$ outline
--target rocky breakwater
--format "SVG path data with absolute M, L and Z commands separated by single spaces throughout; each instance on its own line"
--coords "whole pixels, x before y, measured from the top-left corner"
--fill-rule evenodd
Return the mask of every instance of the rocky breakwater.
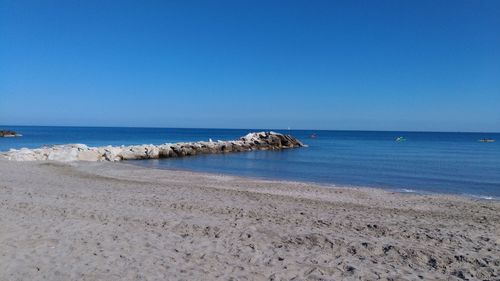
M 207 142 L 205 141 L 155 145 L 145 145 L 123 146 L 115 147 L 111 146 L 99 147 L 89 147 L 83 144 L 54 145 L 55 146 L 32 149 L 23 148 L 18 150 L 13 148 L 7 152 L 0 153 L 0 156 L 14 161 L 57 161 L 65 162 L 76 161 L 115 161 L 128 160 L 168 158 L 190 156 L 200 154 L 211 154 L 220 153 L 241 152 L 259 150 L 276 150 L 300 147 L 306 146 L 294 137 L 274 132 L 259 132 L 257 133 L 250 133 L 238 140 L 228 141 Z

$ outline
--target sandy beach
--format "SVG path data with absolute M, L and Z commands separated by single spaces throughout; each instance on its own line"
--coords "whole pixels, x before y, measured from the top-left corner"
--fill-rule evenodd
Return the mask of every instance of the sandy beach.
M 455 196 L 402 194 L 373 189 L 327 188 L 310 184 L 259 180 L 228 176 L 148 169 L 121 163 L 103 163 L 10 162 L 0 159 L 0 281 L 33 280 L 341 280 L 500 280 L 500 202 L 477 200 Z

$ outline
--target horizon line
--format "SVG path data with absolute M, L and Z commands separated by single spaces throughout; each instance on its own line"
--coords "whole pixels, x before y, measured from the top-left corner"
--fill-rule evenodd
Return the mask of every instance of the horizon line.
M 0 124 L 0 131 L 2 127 L 67 127 L 90 128 L 131 128 L 154 129 L 196 129 L 219 130 L 264 130 L 295 131 L 341 131 L 364 132 L 398 132 L 421 133 L 479 133 L 500 134 L 500 132 L 490 131 L 444 131 L 422 130 L 380 130 L 348 129 L 307 129 L 301 128 L 295 129 L 281 128 L 231 128 L 209 127 L 169 127 L 147 126 L 92 126 L 84 125 L 86 126 L 56 125 L 10 125 Z

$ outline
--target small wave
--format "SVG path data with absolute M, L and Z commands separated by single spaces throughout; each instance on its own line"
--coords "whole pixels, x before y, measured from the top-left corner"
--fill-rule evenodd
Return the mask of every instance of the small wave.
M 494 196 L 478 195 L 471 195 L 467 194 L 467 196 L 469 196 L 475 198 L 486 200 L 494 200 L 499 198 L 492 197 Z
M 496 200 L 500 201 L 500 197 L 498 196 L 482 195 L 466 193 L 462 193 L 461 196 L 463 196 L 476 199 L 483 200 Z

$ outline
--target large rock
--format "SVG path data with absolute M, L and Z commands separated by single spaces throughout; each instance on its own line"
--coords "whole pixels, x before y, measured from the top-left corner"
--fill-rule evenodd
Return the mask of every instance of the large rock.
M 98 150 L 85 150 L 87 151 L 83 151 L 79 152 L 78 156 L 78 160 L 81 161 L 97 161 L 101 160 L 102 157 L 101 156 L 97 151 Z
M 16 133 L 15 131 L 9 130 L 0 130 L 0 137 L 12 137 L 21 136 L 21 135 Z
M 37 153 L 31 150 L 26 148 L 23 148 L 19 150 L 10 150 L 7 155 L 6 153 L 4 156 L 5 157 L 9 160 L 18 161 L 31 161 L 42 160 L 37 157 Z
M 168 158 L 173 157 L 173 151 L 170 144 L 165 144 L 158 146 L 159 153 L 158 158 Z
M 118 161 L 122 160 L 122 150 L 124 150 L 120 147 L 116 147 L 108 146 L 104 149 L 104 153 L 102 153 L 103 157 L 108 161 Z
M 158 147 L 153 145 L 148 145 L 150 146 L 146 146 L 146 155 L 147 159 L 158 159 L 160 151 Z
M 47 155 L 47 159 L 45 160 L 54 161 L 67 162 L 74 161 L 78 160 L 78 156 L 79 150 L 78 148 L 73 146 L 74 145 L 67 145 L 63 146 L 59 146 L 52 149 L 47 149 L 48 154 Z M 41 154 L 45 156 L 46 153 Z
M 124 148 L 121 153 L 121 156 L 123 160 L 133 160 L 144 159 L 148 159 L 148 146 L 144 145 L 140 145 L 138 146 L 129 146 Z

